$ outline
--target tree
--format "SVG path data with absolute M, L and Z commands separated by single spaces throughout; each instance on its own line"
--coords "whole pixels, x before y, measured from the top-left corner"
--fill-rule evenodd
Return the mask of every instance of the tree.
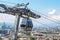
M 0 39 L 1 40 L 2 40 L 1 36 Z
M 45 39 L 48 40 L 49 40 L 49 38 Z
M 30 36 L 30 40 L 35 40 L 35 38 L 31 37 Z
M 55 38 L 53 38 L 53 40 L 58 40 Z
M 53 40 L 57 40 L 56 37 L 55 39 L 53 35 Z

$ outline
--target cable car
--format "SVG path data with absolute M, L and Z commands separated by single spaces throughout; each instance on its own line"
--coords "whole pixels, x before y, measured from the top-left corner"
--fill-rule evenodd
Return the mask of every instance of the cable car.
M 28 19 L 24 18 L 23 20 L 22 18 L 21 27 L 22 29 L 26 31 L 31 31 L 33 27 L 33 24 L 31 19 Z

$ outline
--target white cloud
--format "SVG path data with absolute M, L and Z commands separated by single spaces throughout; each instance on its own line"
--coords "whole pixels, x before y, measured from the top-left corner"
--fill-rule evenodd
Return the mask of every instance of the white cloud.
M 57 11 L 54 9 L 50 10 L 48 10 L 48 14 L 53 14 Z
M 60 21 L 60 15 L 55 15 L 50 18 L 55 19 L 58 21 Z
M 0 22 L 5 22 L 14 23 L 15 17 L 16 16 L 5 14 L 1 14 L 0 12 Z

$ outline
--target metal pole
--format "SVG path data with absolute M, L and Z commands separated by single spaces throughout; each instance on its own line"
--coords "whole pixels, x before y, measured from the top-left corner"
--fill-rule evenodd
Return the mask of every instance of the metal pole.
M 16 15 L 15 24 L 15 36 L 14 40 L 17 40 L 18 38 L 18 29 L 19 25 L 20 17 L 19 15 Z

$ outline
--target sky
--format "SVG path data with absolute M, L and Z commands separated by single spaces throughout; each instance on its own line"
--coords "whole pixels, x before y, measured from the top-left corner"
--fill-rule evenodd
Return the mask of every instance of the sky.
M 29 2 L 28 8 L 31 9 L 32 11 L 35 10 L 34 12 L 35 12 L 36 14 L 39 14 L 42 17 L 38 19 L 34 19 L 32 18 L 33 19 L 33 24 L 34 24 L 34 26 L 39 26 L 39 27 L 48 25 L 52 27 L 52 26 L 60 26 L 60 0 L 0 0 L 0 4 L 4 4 L 8 6 L 14 6 L 14 5 L 18 4 L 18 3 L 21 4 L 21 3 L 28 3 Z M 14 23 L 14 20 L 15 20 L 15 16 L 12 15 L 8 15 L 8 14 L 2 14 L 0 13 L 0 22 L 4 22 L 5 21 L 5 22 Z M 47 19 L 43 17 L 45 16 L 50 19 L 50 20 Z M 36 22 L 34 20 L 37 20 L 38 22 Z M 11 2 L 11 3 L 7 3 L 7 2 Z M 11 4 L 11 3 L 14 3 L 14 4 Z M 40 24 L 40 23 L 43 23 L 43 24 Z M 3 3 L 2 1 L 4 1 Z M 40 13 L 38 13 L 39 11 Z M 42 14 L 44 14 L 43 16 Z M 39 24 L 38 22 L 40 22 Z M 45 25 L 42 25 L 45 24 Z M 56 19 L 54 20 L 54 19 Z M 55 21 L 53 22 L 53 21 Z M 7 1 L 7 2 L 6 1 Z M 37 11 L 37 12 L 36 11 Z M 52 21 L 51 20 L 52 20 Z M 57 23 L 56 23 L 57 22 Z

